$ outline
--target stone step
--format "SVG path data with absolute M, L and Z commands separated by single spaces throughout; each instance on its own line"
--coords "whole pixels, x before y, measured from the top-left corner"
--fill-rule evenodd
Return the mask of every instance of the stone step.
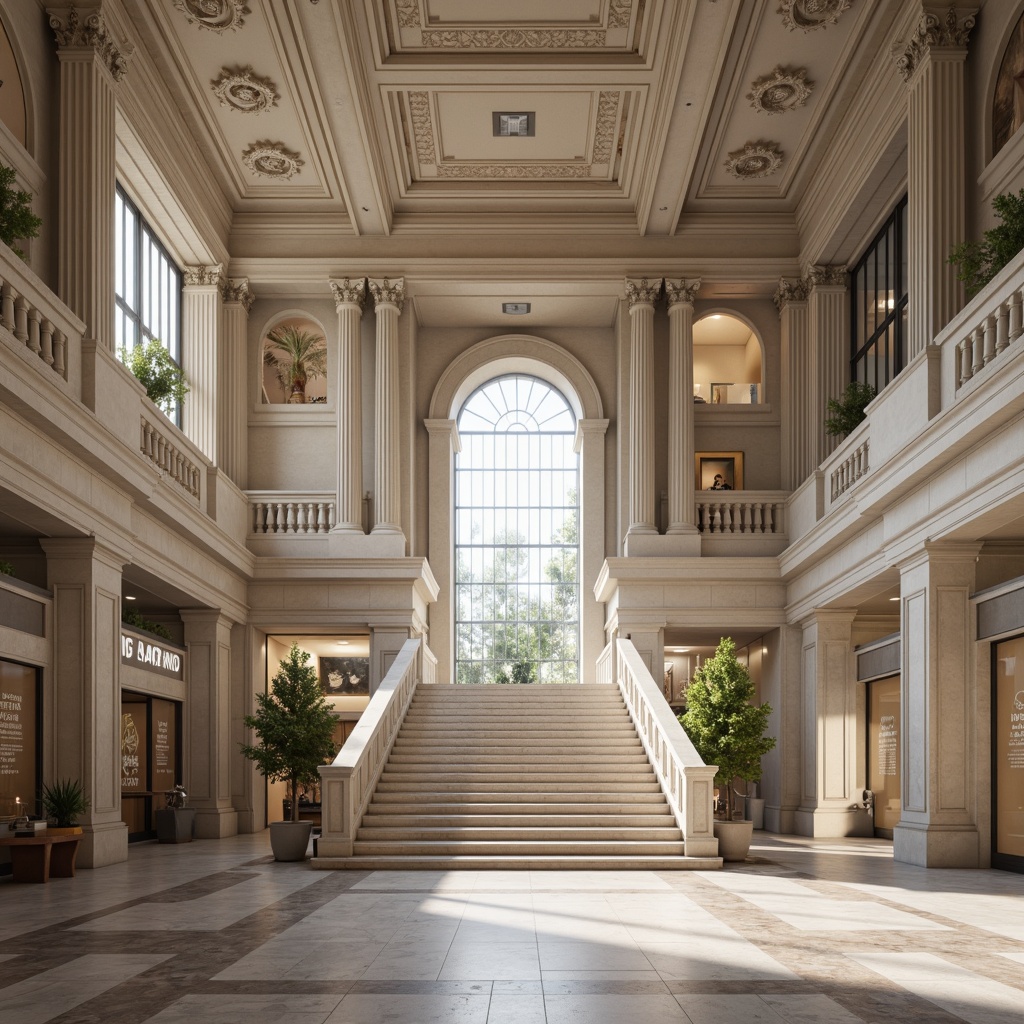
M 718 869 L 722 867 L 722 858 L 675 856 L 668 857 L 640 855 L 622 856 L 574 855 L 568 856 L 546 855 L 528 855 L 519 853 L 514 855 L 413 855 L 356 856 L 344 858 L 313 857 L 311 864 L 312 868 L 322 870 L 342 869 L 366 871 L 467 871 L 495 870 L 572 871 L 661 871 Z
M 522 765 L 528 770 L 533 770 L 534 766 L 545 769 L 561 764 L 579 767 L 586 764 L 613 765 L 642 765 L 649 769 L 650 765 L 642 749 L 638 752 L 611 751 L 606 753 L 596 752 L 592 754 L 574 752 L 568 753 L 564 750 L 538 751 L 512 751 L 501 753 L 485 750 L 451 747 L 427 752 L 403 749 L 392 753 L 388 762 L 388 766 L 419 764 L 451 766 L 457 764 L 480 766 L 505 765 Z
M 609 770 L 582 771 L 578 763 L 562 767 L 536 764 L 520 765 L 512 772 L 503 764 L 466 763 L 447 767 L 439 765 L 426 766 L 422 769 L 410 771 L 407 765 L 393 767 L 389 764 L 382 773 L 381 780 L 391 783 L 406 782 L 470 782 L 484 781 L 498 783 L 569 782 L 588 784 L 591 789 L 600 788 L 609 783 L 646 781 L 655 777 L 649 765 L 618 765 Z
M 554 827 L 528 827 L 472 826 L 450 827 L 408 827 L 368 826 L 364 824 L 356 833 L 356 842 L 396 842 L 467 843 L 492 842 L 515 846 L 525 843 L 548 842 L 575 843 L 681 842 L 682 836 L 678 827 L 626 828 L 590 826 Z
M 384 807 L 373 808 L 371 804 L 371 809 L 363 818 L 361 828 L 478 828 L 626 828 L 649 829 L 671 827 L 674 820 L 667 805 L 662 813 L 606 813 L 596 814 L 562 813 L 490 813 L 474 808 L 471 812 L 461 813 L 456 807 L 439 814 L 433 810 L 418 813 L 414 810 L 388 812 Z M 405 808 L 411 805 L 394 805 Z
M 413 794 L 403 790 L 377 790 L 368 808 L 368 813 L 390 813 L 396 808 L 402 808 L 402 813 L 465 813 L 499 814 L 504 813 L 569 814 L 578 813 L 580 807 L 603 814 L 662 813 L 661 808 L 669 809 L 661 788 L 652 791 L 617 793 L 576 792 L 567 794 L 556 791 L 541 793 L 532 792 L 516 793 L 507 791 L 491 792 L 484 790 L 460 795 L 449 792 L 417 792 Z
M 490 841 L 456 841 L 452 840 L 432 841 L 364 841 L 357 838 L 353 844 L 353 856 L 401 856 L 408 857 L 428 855 L 487 855 L 522 856 L 535 855 L 558 856 L 613 856 L 618 857 L 641 856 L 683 856 L 683 841 L 641 841 L 637 842 L 619 841 L 533 841 L 519 842 L 510 840 Z
M 561 778 L 553 781 L 533 778 L 523 781 L 520 777 L 496 790 L 496 779 L 489 778 L 485 781 L 477 781 L 478 777 L 470 775 L 473 781 L 453 780 L 423 779 L 417 776 L 416 781 L 394 780 L 382 777 L 377 788 L 376 793 L 394 792 L 411 793 L 468 793 L 508 794 L 510 799 L 512 794 L 586 794 L 593 793 L 596 787 L 593 781 L 567 781 Z M 603 794 L 662 793 L 657 780 L 628 782 L 620 781 L 600 784 L 599 790 Z

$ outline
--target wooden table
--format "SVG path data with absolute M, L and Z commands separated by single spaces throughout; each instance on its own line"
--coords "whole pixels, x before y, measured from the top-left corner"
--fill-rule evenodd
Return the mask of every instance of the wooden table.
M 27 837 L 6 836 L 0 839 L 0 846 L 10 847 L 13 878 L 14 882 L 46 883 L 51 877 L 74 877 L 75 865 L 81 835 L 50 835 L 43 832 L 35 836 Z

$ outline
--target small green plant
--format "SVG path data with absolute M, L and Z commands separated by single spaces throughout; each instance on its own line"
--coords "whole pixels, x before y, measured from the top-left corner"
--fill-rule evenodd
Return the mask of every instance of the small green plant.
M 319 766 L 331 760 L 335 753 L 333 738 L 335 720 L 330 704 L 323 695 L 316 670 L 307 663 L 311 656 L 294 642 L 274 678 L 269 692 L 256 694 L 257 713 L 243 718 L 245 727 L 254 731 L 259 741 L 256 745 L 241 744 L 241 753 L 255 764 L 260 773 L 269 780 L 287 782 L 291 810 L 291 821 L 298 822 L 300 787 L 319 785 Z
M 718 766 L 715 782 L 719 787 L 727 821 L 732 819 L 733 803 L 733 779 L 740 778 L 748 782 L 761 781 L 761 757 L 775 747 L 776 739 L 764 736 L 771 710 L 770 704 L 752 705 L 755 687 L 747 671 L 736 659 L 734 641 L 727 637 L 721 639 L 715 654 L 696 671 L 687 691 L 687 711 L 678 717 L 704 763 Z
M 535 682 L 535 667 L 534 663 L 527 661 L 517 661 L 512 665 L 511 676 L 511 682 L 514 684 L 529 684 Z
M 865 407 L 876 397 L 876 389 L 869 384 L 851 380 L 840 399 L 828 399 L 826 408 L 829 415 L 825 422 L 825 432 L 832 436 L 845 436 L 854 430 L 866 417 Z
M 5 560 L 0 560 L 0 575 L 5 575 L 13 577 L 15 575 L 13 563 Z
M 957 276 L 964 284 L 969 297 L 974 295 L 983 287 L 1024 248 L 1024 188 L 1017 194 L 1010 193 L 997 195 L 992 202 L 993 210 L 1002 222 L 984 233 L 982 242 L 966 241 L 956 246 L 949 255 L 948 262 L 959 268 Z
M 90 802 L 79 782 L 68 778 L 56 780 L 52 785 L 44 785 L 42 796 L 43 805 L 48 819 L 52 819 L 58 828 L 71 828 L 77 825 L 78 816 L 84 814 L 89 808 Z
M 173 640 L 172 634 L 166 626 L 146 618 L 133 608 L 125 607 L 122 611 L 122 623 L 153 634 L 169 641 Z
M 165 412 L 173 412 L 174 403 L 181 403 L 190 390 L 185 374 L 158 339 L 151 339 L 146 343 L 118 350 L 121 360 L 129 370 L 143 385 L 149 398 Z
M 30 239 L 38 236 L 43 221 L 31 211 L 32 194 L 15 188 L 16 174 L 13 168 L 0 165 L 0 239 L 14 250 L 25 261 L 28 255 L 14 244 L 17 239 Z

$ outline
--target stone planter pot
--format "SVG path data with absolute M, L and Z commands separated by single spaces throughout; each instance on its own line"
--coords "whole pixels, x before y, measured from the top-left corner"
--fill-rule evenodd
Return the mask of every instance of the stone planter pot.
M 168 807 L 155 811 L 158 843 L 184 843 L 193 841 L 194 832 L 195 808 L 174 808 Z
M 305 859 L 313 825 L 310 821 L 291 822 L 282 821 L 270 823 L 271 847 L 276 861 L 301 861 Z
M 752 839 L 753 822 L 740 820 L 726 821 L 715 820 L 713 824 L 714 834 L 719 842 L 719 855 L 726 861 L 738 862 L 746 859 Z

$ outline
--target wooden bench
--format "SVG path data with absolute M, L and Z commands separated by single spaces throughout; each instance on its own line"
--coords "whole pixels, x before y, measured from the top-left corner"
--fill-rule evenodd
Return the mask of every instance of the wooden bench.
M 36 836 L 26 837 L 9 836 L 0 838 L 0 846 L 10 846 L 13 882 L 45 883 L 51 877 L 74 877 L 75 865 L 81 835 L 49 835 L 44 832 Z

